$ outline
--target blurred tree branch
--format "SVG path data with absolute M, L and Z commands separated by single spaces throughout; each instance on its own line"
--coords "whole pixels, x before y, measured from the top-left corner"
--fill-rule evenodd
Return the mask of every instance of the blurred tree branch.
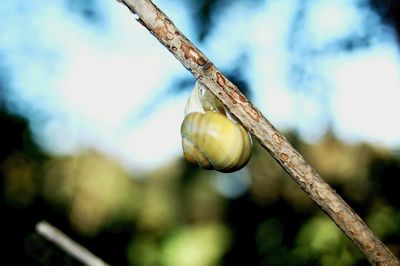
M 102 260 L 94 255 L 88 250 L 82 246 L 71 239 L 62 232 L 45 221 L 40 221 L 36 226 L 36 231 L 45 238 L 50 241 L 55 243 L 57 245 L 67 253 L 81 262 L 86 265 L 97 266 L 105 266 L 109 265 Z
M 392 253 L 373 233 L 365 223 L 343 199 L 329 186 L 303 157 L 292 146 L 286 139 L 260 112 L 256 107 L 252 105 L 233 83 L 229 81 L 207 57 L 177 29 L 170 19 L 156 6 L 150 0 L 118 0 L 131 10 L 137 17 L 136 19 L 156 37 L 183 65 L 186 69 L 190 71 L 196 79 L 210 89 L 240 122 L 248 130 L 257 138 L 260 143 L 276 160 L 307 194 L 312 200 L 318 204 L 321 208 L 354 243 L 373 265 L 400 265 L 399 261 Z

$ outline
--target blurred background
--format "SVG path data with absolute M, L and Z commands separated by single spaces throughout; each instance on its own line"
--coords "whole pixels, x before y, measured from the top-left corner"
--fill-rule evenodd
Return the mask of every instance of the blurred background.
M 77 261 L 35 233 L 35 224 L 42 220 L 48 221 L 111 265 L 169 265 L 196 266 L 219 265 L 369 265 L 357 249 L 291 179 L 256 141 L 252 158 L 247 167 L 237 173 L 223 174 L 191 167 L 182 158 L 179 132 L 185 103 L 195 80 L 166 49 L 137 22 L 127 8 L 115 1 L 80 0 L 3 0 L 0 6 L 0 159 L 3 260 L 16 265 L 80 265 Z M 213 0 L 159 0 L 155 2 L 174 22 L 251 100 L 355 210 L 396 255 L 400 257 L 400 121 L 400 3 L 396 0 Z

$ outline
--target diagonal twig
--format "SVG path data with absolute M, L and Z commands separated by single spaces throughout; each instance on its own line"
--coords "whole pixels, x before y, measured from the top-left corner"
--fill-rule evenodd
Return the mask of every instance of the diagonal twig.
M 228 109 L 246 129 L 254 135 L 262 145 L 309 196 L 337 225 L 368 259 L 372 265 L 400 265 L 399 261 L 392 253 L 373 233 L 365 223 L 343 199 L 325 182 L 311 165 L 292 146 L 286 139 L 237 88 L 233 83 L 229 81 L 207 57 L 179 31 L 169 18 L 156 6 L 149 0 L 118 0 L 132 11 L 136 15 L 136 19 L 166 47 L 198 81 L 204 84 Z
M 36 231 L 42 236 L 48 240 L 54 243 L 62 249 L 67 253 L 85 265 L 96 266 L 109 266 L 105 262 L 93 254 L 88 250 L 84 247 L 74 241 L 58 229 L 53 226 L 45 221 L 42 221 L 36 224 Z

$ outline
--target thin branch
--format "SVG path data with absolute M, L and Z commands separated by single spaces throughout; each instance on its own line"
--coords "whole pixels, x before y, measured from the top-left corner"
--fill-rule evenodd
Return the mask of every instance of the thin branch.
M 277 161 L 307 194 L 312 200 L 318 204 L 321 208 L 354 243 L 373 265 L 400 265 L 399 261 L 392 253 L 373 233 L 363 221 L 341 197 L 325 182 L 311 165 L 292 146 L 286 139 L 237 88 L 233 83 L 229 81 L 207 57 L 179 31 L 169 18 L 156 6 L 150 0 L 119 0 L 136 15 L 136 20 L 146 28 L 181 62 L 185 68 L 191 72 L 195 78 L 206 86 L 229 110 L 240 122 L 250 132 L 257 138 L 260 143 Z
M 44 221 L 42 221 L 36 224 L 36 231 L 45 238 L 50 241 L 55 243 L 57 245 L 67 253 L 81 262 L 86 265 L 95 266 L 109 266 L 103 261 L 97 257 L 88 250 L 68 237 L 68 236 L 50 224 Z

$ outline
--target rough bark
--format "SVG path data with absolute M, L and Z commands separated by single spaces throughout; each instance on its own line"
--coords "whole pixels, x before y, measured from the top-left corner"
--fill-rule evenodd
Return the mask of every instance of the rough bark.
M 373 265 L 400 265 L 399 261 L 393 254 L 373 233 L 359 216 L 352 209 L 320 176 L 316 171 L 292 146 L 286 139 L 237 88 L 233 83 L 229 81 L 209 59 L 179 31 L 169 18 L 156 6 L 150 0 L 119 0 L 137 16 L 136 20 L 150 31 L 183 65 L 195 78 L 206 86 L 228 109 L 246 129 L 254 135 L 260 143 L 277 161 L 308 195 L 337 225 L 345 234 L 354 243 Z

